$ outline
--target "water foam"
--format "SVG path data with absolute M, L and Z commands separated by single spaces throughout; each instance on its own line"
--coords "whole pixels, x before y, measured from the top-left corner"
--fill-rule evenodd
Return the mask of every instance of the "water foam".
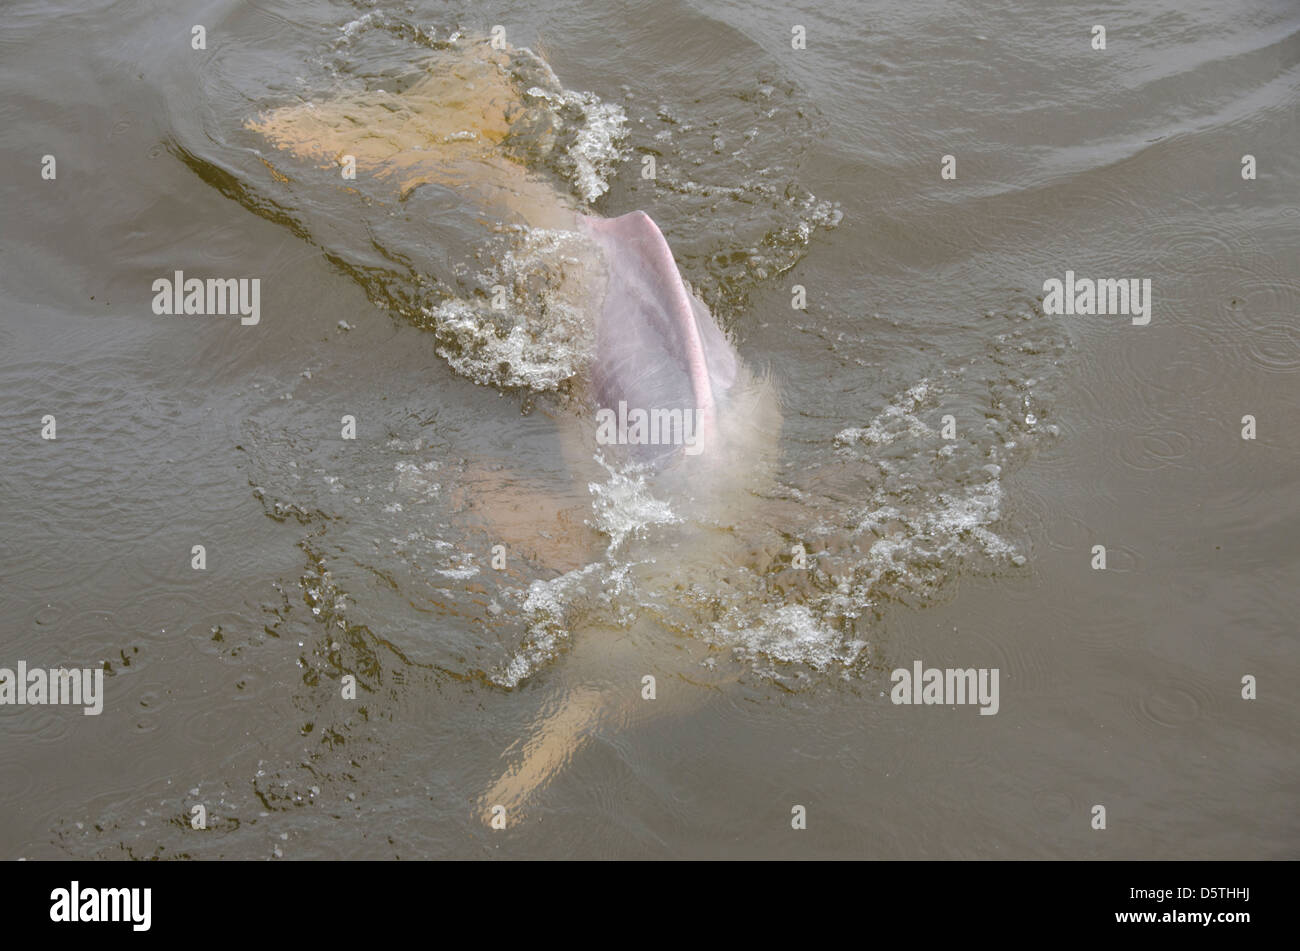
M 488 262 L 475 277 L 477 286 L 470 295 L 452 298 L 422 311 L 439 342 L 437 352 L 460 374 L 481 384 L 502 387 L 521 387 L 540 392 L 552 391 L 585 372 L 594 345 L 592 323 L 588 316 L 598 293 L 601 274 L 598 256 L 586 237 L 574 232 L 518 227 L 509 228 L 485 253 Z M 505 290 L 504 300 L 499 299 L 497 287 Z

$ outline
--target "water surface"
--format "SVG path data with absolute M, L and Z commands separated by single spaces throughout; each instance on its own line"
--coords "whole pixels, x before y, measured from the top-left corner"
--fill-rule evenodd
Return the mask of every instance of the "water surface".
M 826 3 L 816 13 L 765 3 L 375 4 L 314 1 L 177 8 L 20 2 L 3 29 L 5 262 L 0 290 L 0 608 L 4 665 L 103 666 L 107 693 L 101 717 L 62 707 L 0 707 L 0 854 L 16 857 L 477 857 L 1279 858 L 1297 856 L 1298 462 L 1293 424 L 1300 368 L 1297 115 L 1300 17 L 1292 4 L 1161 2 L 1079 12 L 1054 4 Z M 551 71 L 559 143 L 519 161 L 585 211 L 611 216 L 644 208 L 664 229 L 682 271 L 752 366 L 770 372 L 784 407 L 775 480 L 730 526 L 724 558 L 674 522 L 674 499 L 563 449 L 583 374 L 582 314 L 548 278 L 548 236 L 501 234 L 467 194 L 437 183 L 397 200 L 287 162 L 245 125 L 268 108 L 411 87 L 456 34 L 485 36 L 496 23 Z M 592 737 L 504 833 L 485 826 L 479 801 L 538 722 L 581 687 L 610 700 Z M 1042 283 L 1065 272 L 1153 281 L 1152 322 L 1041 313 Z M 893 705 L 889 672 L 914 663 L 1001 670 L 1000 710 Z M 261 279 L 261 322 L 152 313 L 152 281 L 174 274 Z M 519 291 L 504 315 L 483 304 L 496 282 Z M 360 420 L 355 443 L 338 438 L 342 415 Z M 657 677 L 659 700 L 638 699 L 643 675 Z M 39 439 L 43 415 L 57 416 L 58 440 Z M 491 545 L 505 541 L 508 569 L 491 568 Z M 358 678 L 359 701 L 340 699 L 343 676 Z M 208 808 L 207 830 L 189 828 L 194 803 Z M 40 179 L 42 155 L 57 156 L 57 180 Z M 1108 830 L 1089 827 L 1094 804 L 1107 806 Z M 790 49 L 792 25 L 807 27 L 807 50 Z M 1090 47 L 1093 23 L 1107 26 L 1107 50 Z M 190 569 L 192 545 L 206 546 L 207 570 Z M 1240 698 L 1244 675 L 1258 677 L 1258 700 Z M 807 807 L 807 830 L 790 829 L 792 806 Z M 194 22 L 207 27 L 207 49 L 190 48 Z M 811 568 L 791 567 L 793 545 L 806 546 Z

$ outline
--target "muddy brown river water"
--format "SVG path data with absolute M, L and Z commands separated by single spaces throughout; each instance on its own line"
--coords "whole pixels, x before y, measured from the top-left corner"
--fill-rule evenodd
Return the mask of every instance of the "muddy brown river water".
M 777 2 L 451 4 L 313 1 L 151 6 L 55 2 L 9 4 L 0 36 L 4 223 L 0 326 L 0 856 L 7 858 L 1295 858 L 1300 855 L 1300 540 L 1300 10 L 1293 3 L 1160 0 L 1083 9 L 1052 3 L 825 2 L 801 11 Z M 780 402 L 780 420 L 752 416 L 774 444 L 769 468 L 741 456 L 722 484 L 666 485 L 582 447 L 591 299 L 572 277 L 585 261 L 553 209 L 610 217 L 644 209 L 665 233 L 683 277 Z M 256 316 L 157 313 L 155 281 L 188 278 L 258 281 Z M 101 707 L 18 701 L 18 666 L 99 671 Z M 344 179 L 338 155 L 355 132 L 358 176 Z M 277 108 L 303 119 L 267 132 Z M 506 51 L 480 58 L 497 26 Z

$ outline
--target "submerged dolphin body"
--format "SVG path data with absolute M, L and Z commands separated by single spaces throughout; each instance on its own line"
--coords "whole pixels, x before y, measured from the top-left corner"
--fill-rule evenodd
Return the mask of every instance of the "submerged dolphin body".
M 765 486 L 781 418 L 771 383 L 749 371 L 706 307 L 682 280 L 663 234 L 646 212 L 637 211 L 612 219 L 582 216 L 579 223 L 601 248 L 608 281 L 596 319 L 595 350 L 589 390 L 591 403 L 605 410 L 623 404 L 640 409 L 695 411 L 698 424 L 694 445 L 632 446 L 630 456 L 658 491 L 671 496 L 684 521 L 684 542 L 653 553 L 641 570 L 641 581 L 659 591 L 672 592 L 697 581 L 700 566 L 726 564 L 737 557 L 733 527 L 748 515 L 757 491 Z M 493 821 L 500 806 L 514 820 L 603 723 L 623 723 L 635 716 L 660 712 L 662 706 L 638 704 L 645 659 L 633 642 L 607 631 L 605 641 L 594 649 L 587 644 L 578 684 L 565 690 L 552 708 L 543 711 L 502 775 L 481 799 L 485 821 Z
M 592 346 L 578 430 L 565 441 L 581 447 L 572 457 L 577 473 L 595 456 L 631 465 L 661 495 L 671 499 L 681 529 L 671 551 L 651 552 L 638 561 L 641 582 L 668 593 L 693 583 L 703 568 L 733 561 L 736 523 L 746 517 L 770 462 L 781 419 L 771 384 L 748 369 L 707 308 L 682 279 L 664 234 L 645 211 L 608 219 L 585 214 L 574 198 L 518 158 L 546 138 L 546 126 L 506 77 L 522 51 L 497 51 L 480 42 L 442 54 L 425 78 L 401 93 L 352 94 L 328 101 L 282 107 L 252 119 L 246 126 L 283 152 L 326 168 L 350 158 L 361 175 L 404 196 L 425 184 L 452 189 L 477 203 L 489 221 L 578 234 L 591 252 L 571 280 L 580 283 Z M 486 818 L 503 805 L 513 819 L 603 721 L 627 719 L 646 665 L 625 639 L 580 638 L 569 632 L 585 660 L 576 686 L 562 690 L 545 709 L 517 749 L 508 750 L 506 771 L 481 800 Z M 667 443 L 630 439 L 608 447 L 592 417 L 624 409 L 684 421 Z
M 645 212 L 637 211 L 613 219 L 579 216 L 579 225 L 600 248 L 606 279 L 603 297 L 594 314 L 595 342 L 588 389 L 590 406 L 608 411 L 621 404 L 640 409 L 695 411 L 698 425 L 693 444 L 630 445 L 624 456 L 658 494 L 670 498 L 681 525 L 644 554 L 637 570 L 641 585 L 668 594 L 698 582 L 704 571 L 735 562 L 739 556 L 735 526 L 752 517 L 757 491 L 766 487 L 780 424 L 779 407 L 770 381 L 751 372 L 705 306 L 683 281 L 663 233 Z M 481 799 L 485 822 L 503 814 L 515 822 L 535 797 L 604 725 L 617 726 L 701 701 L 705 686 L 672 683 L 669 696 L 646 705 L 639 694 L 648 661 L 642 648 L 622 631 L 586 631 L 566 662 L 571 683 L 541 713 L 523 742 L 507 752 L 506 770 Z M 606 455 L 610 447 L 587 443 L 587 451 Z

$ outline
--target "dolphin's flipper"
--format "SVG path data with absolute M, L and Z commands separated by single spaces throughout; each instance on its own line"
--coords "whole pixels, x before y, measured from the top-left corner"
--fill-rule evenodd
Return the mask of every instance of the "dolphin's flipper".
M 590 561 L 591 553 L 599 548 L 600 535 L 590 526 L 590 494 L 586 487 L 572 482 L 565 485 L 519 473 L 517 464 L 501 460 L 496 462 L 480 461 L 468 465 L 452 497 L 481 522 L 492 544 L 504 544 L 512 557 L 524 559 L 558 573 L 579 569 Z
M 592 395 L 598 407 L 616 410 L 620 401 L 645 411 L 666 410 L 698 411 L 701 450 L 716 441 L 719 405 L 737 379 L 738 358 L 704 304 L 685 286 L 663 233 L 645 212 L 637 211 L 612 219 L 583 216 L 580 223 L 603 250 L 608 276 L 606 291 L 597 321 L 597 346 L 592 372 Z M 651 447 L 650 457 L 668 455 L 670 447 Z

